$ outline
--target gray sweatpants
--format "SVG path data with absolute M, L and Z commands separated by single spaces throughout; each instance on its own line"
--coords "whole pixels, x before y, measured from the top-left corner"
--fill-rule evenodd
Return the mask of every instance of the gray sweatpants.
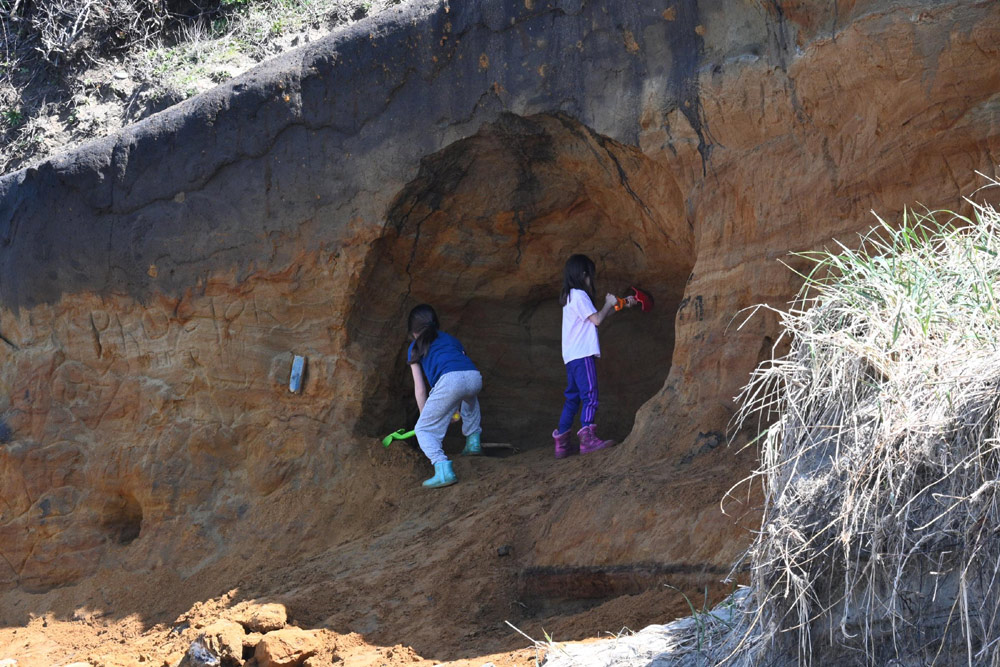
M 481 415 L 477 395 L 482 389 L 482 376 L 478 370 L 448 372 L 441 376 L 431 390 L 415 427 L 416 435 L 420 448 L 433 464 L 449 460 L 442 449 L 442 440 L 445 435 L 452 416 L 456 409 L 460 409 L 463 435 L 467 436 L 481 431 Z

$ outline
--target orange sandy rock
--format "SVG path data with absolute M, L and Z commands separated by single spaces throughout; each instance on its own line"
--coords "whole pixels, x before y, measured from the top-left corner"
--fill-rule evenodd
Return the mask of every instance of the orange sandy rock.
M 259 667 L 293 667 L 301 664 L 306 659 L 320 651 L 324 645 L 320 631 L 310 630 L 305 630 L 298 628 L 286 628 L 266 633 L 257 645 L 254 656 L 258 663 Z
M 230 660 L 242 660 L 245 632 L 241 625 L 232 621 L 224 620 L 219 620 L 205 627 L 202 632 L 202 637 L 205 645 L 216 653 L 223 661 Z
M 251 603 L 248 607 L 237 614 L 235 620 L 250 632 L 266 633 L 283 628 L 287 625 L 287 611 L 284 605 L 279 603 L 267 603 L 263 604 Z

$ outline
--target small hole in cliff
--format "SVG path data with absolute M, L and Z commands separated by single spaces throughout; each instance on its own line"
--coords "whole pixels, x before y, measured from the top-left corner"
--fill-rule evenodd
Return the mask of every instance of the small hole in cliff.
M 108 538 L 115 543 L 122 545 L 128 545 L 137 539 L 140 535 L 143 516 L 141 505 L 131 494 L 121 493 L 109 500 L 105 505 L 102 512 L 101 526 Z
M 623 296 L 633 284 L 653 293 L 657 307 L 648 314 L 635 309 L 611 316 L 601 327 L 600 400 L 598 420 L 605 437 L 624 438 L 633 426 L 636 410 L 661 389 L 669 371 L 674 343 L 674 319 L 694 262 L 694 247 L 685 212 L 684 194 L 671 173 L 637 149 L 608 139 L 566 115 L 515 116 L 507 113 L 474 134 L 422 159 L 418 176 L 401 190 L 388 211 L 384 235 L 373 244 L 346 324 L 353 353 L 366 367 L 359 429 L 364 436 L 382 436 L 416 421 L 411 377 L 405 362 L 405 319 L 409 308 L 423 301 L 435 306 L 445 330 L 459 338 L 485 378 L 481 396 L 485 440 L 509 443 L 521 449 L 548 447 L 562 406 L 566 377 L 561 352 L 561 309 L 559 298 L 564 263 L 572 253 L 586 253 L 597 263 L 597 301 L 608 291 Z

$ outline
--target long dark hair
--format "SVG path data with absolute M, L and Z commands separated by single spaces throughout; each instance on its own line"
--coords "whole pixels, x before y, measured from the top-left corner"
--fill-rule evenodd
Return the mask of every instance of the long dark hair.
M 431 344 L 437 338 L 440 325 L 435 310 L 429 304 L 420 304 L 411 310 L 408 317 L 408 333 L 417 335 L 410 359 L 410 363 L 417 363 L 423 358 Z
M 594 262 L 584 254 L 574 254 L 567 260 L 564 271 L 564 281 L 559 300 L 564 307 L 567 303 L 571 289 L 579 289 L 585 291 L 593 302 L 594 294 L 594 282 L 596 275 Z M 587 280 L 588 276 L 590 278 L 589 285 Z

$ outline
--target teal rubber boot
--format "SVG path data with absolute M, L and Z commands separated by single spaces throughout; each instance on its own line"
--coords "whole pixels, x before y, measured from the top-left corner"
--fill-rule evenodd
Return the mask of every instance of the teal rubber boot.
M 424 481 L 421 485 L 426 488 L 439 488 L 448 486 L 456 483 L 457 479 L 454 473 L 451 461 L 445 461 L 434 464 L 434 469 L 435 473 L 433 477 Z
M 466 443 L 464 448 L 460 454 L 464 456 L 482 456 L 483 452 L 481 446 L 481 431 L 467 436 L 466 437 Z

